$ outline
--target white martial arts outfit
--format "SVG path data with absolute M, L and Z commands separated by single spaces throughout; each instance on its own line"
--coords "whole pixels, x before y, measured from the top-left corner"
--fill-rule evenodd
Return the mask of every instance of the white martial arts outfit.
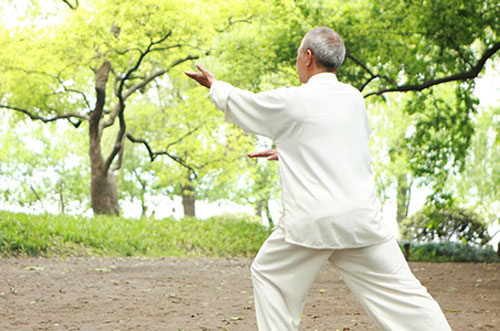
M 261 248 L 252 266 L 257 323 L 260 331 L 279 331 L 298 330 L 306 295 L 320 268 L 329 257 L 347 284 L 382 330 L 407 330 L 438 331 L 450 329 L 438 305 L 411 273 L 394 239 L 389 226 L 382 218 L 380 204 L 376 196 L 369 152 L 368 141 L 370 131 L 363 99 L 359 91 L 347 84 L 339 83 L 334 73 L 320 73 L 311 77 L 307 83 L 298 87 L 282 88 L 257 94 L 236 88 L 222 81 L 213 82 L 209 94 L 216 107 L 224 112 L 226 121 L 237 124 L 246 131 L 272 138 L 278 151 L 284 213 L 277 228 Z

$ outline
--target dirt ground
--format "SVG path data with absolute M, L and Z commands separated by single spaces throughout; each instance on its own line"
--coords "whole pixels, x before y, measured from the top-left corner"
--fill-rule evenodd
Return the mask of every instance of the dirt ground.
M 182 331 L 199 330 L 256 330 L 254 315 L 252 288 L 249 271 L 251 259 L 174 258 L 60 258 L 54 259 L 32 258 L 2 258 L 0 262 L 0 330 L 165 330 Z M 500 264 L 471 264 L 455 263 L 445 264 L 411 263 L 412 270 L 440 304 L 454 330 L 500 330 Z M 350 293 L 333 268 L 325 265 L 310 292 L 300 330 L 348 330 L 353 331 L 376 330 L 375 326 Z

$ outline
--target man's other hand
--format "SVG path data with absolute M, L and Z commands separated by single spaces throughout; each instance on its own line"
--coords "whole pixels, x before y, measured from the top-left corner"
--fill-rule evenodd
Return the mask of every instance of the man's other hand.
M 252 153 L 248 154 L 248 157 L 253 158 L 264 157 L 268 160 L 273 161 L 277 161 L 278 159 L 278 154 L 277 150 L 271 149 L 263 151 L 254 153 Z
M 207 70 L 202 66 L 198 64 L 196 64 L 197 69 L 201 72 L 200 73 L 194 72 L 185 72 L 186 75 L 191 78 L 198 82 L 199 84 L 208 88 L 210 88 L 212 84 L 216 80 L 215 75 L 210 72 Z

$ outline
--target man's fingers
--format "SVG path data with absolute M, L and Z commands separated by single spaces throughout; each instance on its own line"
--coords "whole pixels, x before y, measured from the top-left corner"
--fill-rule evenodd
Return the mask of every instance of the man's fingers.
M 271 150 L 268 150 L 252 153 L 247 154 L 248 157 L 253 158 L 260 157 L 264 157 L 268 159 L 269 160 L 278 160 L 278 154 L 276 150 L 275 150 L 269 149 Z
M 206 75 L 208 72 L 203 66 L 197 63 L 195 64 L 199 71 Z
M 191 72 L 185 72 L 186 75 L 192 78 L 195 78 L 198 74 L 199 73 Z
M 274 153 L 266 158 L 268 159 L 266 160 L 273 161 L 278 161 L 279 159 L 277 152 L 275 153 Z
M 257 152 L 248 154 L 248 157 L 254 158 L 257 157 L 266 157 L 270 155 L 265 151 L 261 152 Z

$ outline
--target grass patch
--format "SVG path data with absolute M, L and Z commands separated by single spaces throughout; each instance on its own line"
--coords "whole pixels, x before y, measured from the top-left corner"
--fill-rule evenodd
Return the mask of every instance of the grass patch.
M 25 255 L 30 256 L 93 256 L 97 255 L 116 256 L 208 256 L 213 257 L 254 256 L 271 231 L 257 222 L 248 222 L 239 217 L 232 219 L 226 215 L 220 218 L 214 217 L 207 220 L 188 218 L 177 221 L 169 218 L 160 220 L 144 218 L 139 220 L 108 216 L 100 216 L 93 218 L 51 215 L 32 215 L 4 212 L 0 211 L 0 255 L 5 256 Z

